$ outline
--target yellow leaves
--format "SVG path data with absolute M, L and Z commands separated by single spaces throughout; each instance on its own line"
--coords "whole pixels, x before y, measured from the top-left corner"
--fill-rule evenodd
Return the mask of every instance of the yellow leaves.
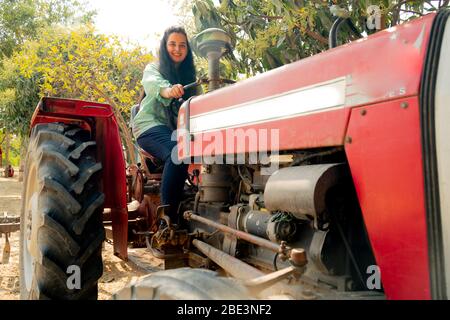
M 54 93 L 54 89 L 53 87 L 49 82 L 45 82 L 41 87 L 41 93 L 42 91 L 43 95 L 48 96 L 52 95 L 53 91 Z
M 154 59 L 152 55 L 139 46 L 125 48 L 117 38 L 96 34 L 94 29 L 90 25 L 68 30 L 61 28 L 56 28 L 44 31 L 38 40 L 26 42 L 24 49 L 13 57 L 10 62 L 19 75 L 28 79 L 35 78 L 41 95 L 50 95 L 105 102 L 109 99 L 116 102 L 121 110 L 128 111 L 137 99 L 140 89 L 140 82 L 143 70 L 146 64 Z
M 59 52 L 58 48 L 56 46 L 52 46 L 50 49 L 51 53 L 56 54 Z
M 11 88 L 0 91 L 0 108 L 13 103 L 16 97 L 16 91 L 13 89 L 9 89 Z

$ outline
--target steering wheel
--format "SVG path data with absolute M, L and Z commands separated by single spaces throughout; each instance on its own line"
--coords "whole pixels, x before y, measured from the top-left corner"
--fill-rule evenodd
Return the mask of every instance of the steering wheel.
M 165 108 L 164 109 L 165 115 L 168 123 L 167 123 L 169 127 L 171 130 L 175 130 L 177 128 L 176 119 L 177 114 L 179 109 L 184 102 L 184 98 L 179 98 L 177 99 L 175 98 L 171 100 L 169 107 Z M 200 81 L 196 81 L 183 86 L 183 90 L 185 91 L 195 87 L 201 84 L 201 82 Z

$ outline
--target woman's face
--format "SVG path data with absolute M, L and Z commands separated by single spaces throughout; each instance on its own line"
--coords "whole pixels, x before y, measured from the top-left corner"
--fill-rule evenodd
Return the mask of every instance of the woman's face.
M 187 46 L 187 40 L 185 35 L 181 33 L 177 33 L 175 32 L 170 34 L 166 43 L 166 47 L 170 57 L 173 62 L 177 64 L 177 63 L 181 63 L 186 58 L 188 49 Z

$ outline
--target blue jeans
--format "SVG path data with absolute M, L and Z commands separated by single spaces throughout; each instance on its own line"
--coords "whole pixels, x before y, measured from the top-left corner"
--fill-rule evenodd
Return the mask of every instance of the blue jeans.
M 164 162 L 164 166 L 161 185 L 161 201 L 163 205 L 170 205 L 170 211 L 167 213 L 173 223 L 178 223 L 177 210 L 182 197 L 185 181 L 188 176 L 188 165 L 183 163 L 177 164 L 173 162 L 171 158 L 172 150 L 177 147 L 177 142 L 172 140 L 171 141 L 172 130 L 164 125 L 158 125 L 147 130 L 142 135 L 138 137 L 137 142 L 140 147 L 155 157 Z

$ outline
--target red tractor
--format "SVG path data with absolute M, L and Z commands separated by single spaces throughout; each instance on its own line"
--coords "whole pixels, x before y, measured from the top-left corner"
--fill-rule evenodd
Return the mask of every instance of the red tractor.
M 190 174 L 179 210 L 180 221 L 169 221 L 159 201 L 160 168 L 152 156 L 141 153 L 141 166 L 130 166 L 127 174 L 116 121 L 110 105 L 82 101 L 42 98 L 33 117 L 26 170 L 21 223 L 21 298 L 94 299 L 97 295 L 97 282 L 102 273 L 101 247 L 105 236 L 104 222 L 109 222 L 115 255 L 127 260 L 127 244 L 145 245 L 153 255 L 164 260 L 170 270 L 153 273 L 115 294 L 118 299 L 206 299 L 287 297 L 298 299 L 448 299 L 450 291 L 450 146 L 448 142 L 450 111 L 450 34 L 449 11 L 444 10 L 390 29 L 194 98 L 182 104 L 178 116 L 178 156 L 190 163 Z M 216 29 L 200 35 L 199 51 L 209 57 L 211 87 L 216 90 L 220 85 L 214 65 L 228 48 L 226 35 Z M 74 265 L 81 269 L 81 287 L 73 289 L 67 287 L 68 268 Z

